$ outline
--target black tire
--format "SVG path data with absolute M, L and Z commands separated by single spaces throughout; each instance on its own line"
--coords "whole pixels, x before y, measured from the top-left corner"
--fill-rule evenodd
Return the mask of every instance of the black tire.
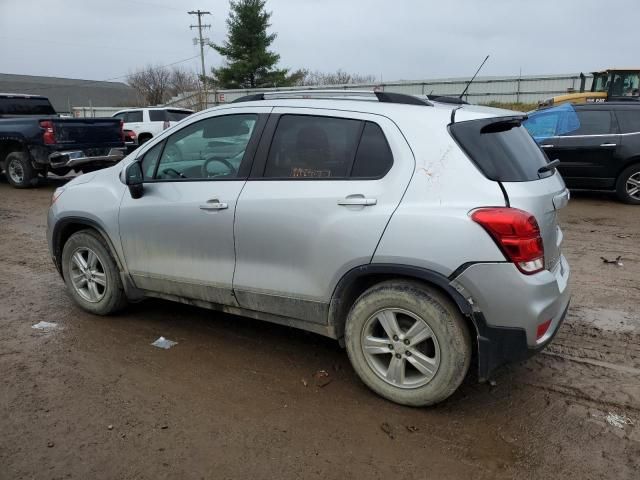
M 422 406 L 433 405 L 446 399 L 459 387 L 468 371 L 472 355 L 471 338 L 466 324 L 460 312 L 450 299 L 439 291 L 418 282 L 396 280 L 381 282 L 367 290 L 356 300 L 347 318 L 345 332 L 345 342 L 350 361 L 357 374 L 366 385 L 381 396 L 396 403 L 411 406 Z M 412 387 L 401 388 L 384 380 L 367 359 L 363 346 L 363 332 L 380 311 L 392 308 L 408 312 L 422 319 L 430 328 L 436 340 L 439 353 L 439 365 L 428 383 Z M 390 354 L 390 361 L 403 350 L 397 347 Z M 409 358 L 402 358 L 403 365 L 409 365 Z M 399 313 L 399 324 L 403 314 Z M 412 370 L 412 365 L 407 371 Z
M 637 193 L 634 193 L 634 196 L 630 195 L 627 185 L 633 175 L 635 176 L 634 180 L 640 179 L 640 164 L 635 164 L 625 169 L 619 176 L 616 185 L 616 194 L 619 200 L 625 203 L 637 205 L 640 205 L 640 187 Z
M 93 230 L 82 230 L 71 235 L 64 245 L 62 255 L 62 267 L 65 283 L 72 298 L 80 307 L 91 313 L 99 315 L 107 315 L 115 313 L 126 306 L 127 298 L 123 288 L 119 270 L 102 236 Z M 87 293 L 83 294 L 73 283 L 72 276 L 78 272 L 77 265 L 73 260 L 74 254 L 78 253 L 82 254 L 85 250 L 95 253 L 101 267 L 95 272 L 105 274 L 99 278 L 105 279 L 106 286 L 98 286 L 100 295 L 93 301 L 86 298 Z M 87 286 L 86 291 L 90 290 Z
M 37 172 L 33 167 L 27 153 L 23 152 L 10 152 L 6 158 L 5 165 L 5 175 L 9 183 L 16 188 L 29 188 L 37 185 L 38 180 L 37 176 Z

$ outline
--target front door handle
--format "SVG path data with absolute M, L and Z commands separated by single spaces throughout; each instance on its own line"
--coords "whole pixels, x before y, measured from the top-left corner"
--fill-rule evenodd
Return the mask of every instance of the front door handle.
M 540 145 L 540 148 L 552 148 L 555 146 L 552 144 L 544 144 Z
M 338 201 L 338 205 L 343 206 L 371 206 L 377 204 L 377 199 L 373 198 L 366 198 L 362 195 L 352 195 L 354 196 L 349 196 L 345 198 Z
M 615 147 L 618 145 L 614 143 L 603 143 L 599 145 L 601 146 L 599 147 Z
M 202 210 L 209 211 L 213 211 L 226 209 L 228 208 L 228 204 L 223 202 L 219 202 L 219 200 L 217 199 L 210 199 L 204 204 L 202 204 L 198 207 Z

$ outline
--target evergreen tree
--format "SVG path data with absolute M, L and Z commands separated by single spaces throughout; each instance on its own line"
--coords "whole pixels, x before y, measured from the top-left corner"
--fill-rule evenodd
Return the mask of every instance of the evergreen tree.
M 226 59 L 226 65 L 217 69 L 212 69 L 214 76 L 213 81 L 221 88 L 250 88 L 261 87 L 290 86 L 299 80 L 300 73 L 296 72 L 288 76 L 288 69 L 278 69 L 276 65 L 281 57 L 268 49 L 276 37 L 275 33 L 269 34 L 267 30 L 270 26 L 269 20 L 272 13 L 265 10 L 266 0 L 231 0 L 229 18 L 227 19 L 228 33 L 226 41 L 221 45 L 210 45 Z

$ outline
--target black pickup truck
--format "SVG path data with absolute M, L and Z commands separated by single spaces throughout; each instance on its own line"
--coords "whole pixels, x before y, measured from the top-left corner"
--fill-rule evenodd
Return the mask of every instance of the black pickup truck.
M 49 100 L 41 96 L 16 94 L 0 94 L 0 172 L 3 171 L 9 183 L 18 188 L 24 188 L 36 185 L 39 176 L 46 176 L 49 171 L 57 175 L 65 175 L 72 170 L 85 173 L 112 165 L 121 160 L 125 154 L 124 132 L 121 120 L 112 118 L 63 118 L 57 115 Z

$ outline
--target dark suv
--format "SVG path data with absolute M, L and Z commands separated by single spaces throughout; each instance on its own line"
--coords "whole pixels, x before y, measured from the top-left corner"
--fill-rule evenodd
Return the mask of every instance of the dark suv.
M 606 102 L 553 108 L 532 113 L 526 123 L 527 128 L 551 160 L 560 159 L 559 169 L 569 189 L 615 191 L 619 199 L 626 203 L 640 204 L 640 102 Z

